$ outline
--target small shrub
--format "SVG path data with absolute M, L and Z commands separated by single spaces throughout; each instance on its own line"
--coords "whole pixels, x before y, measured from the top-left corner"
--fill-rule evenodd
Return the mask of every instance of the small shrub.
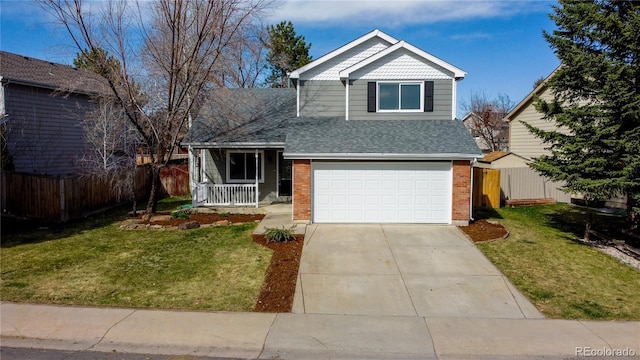
M 175 211 L 171 213 L 171 218 L 176 219 L 183 219 L 187 220 L 191 218 L 189 216 L 186 212 L 182 211 Z
M 228 217 L 229 215 L 230 214 L 226 212 L 222 212 L 222 213 L 217 214 L 222 217 Z
M 294 227 L 288 228 L 288 229 L 283 226 L 282 228 L 266 228 L 265 238 L 268 243 L 275 242 L 287 242 L 295 240 L 295 236 L 293 231 Z

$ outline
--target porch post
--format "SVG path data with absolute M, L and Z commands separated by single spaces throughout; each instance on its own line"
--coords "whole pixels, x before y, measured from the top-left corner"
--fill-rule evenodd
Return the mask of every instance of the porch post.
M 256 208 L 258 208 L 259 196 L 258 192 L 259 180 L 259 172 L 258 174 L 259 166 L 258 164 L 259 160 L 259 154 L 258 149 L 255 149 L 255 199 L 255 203 Z

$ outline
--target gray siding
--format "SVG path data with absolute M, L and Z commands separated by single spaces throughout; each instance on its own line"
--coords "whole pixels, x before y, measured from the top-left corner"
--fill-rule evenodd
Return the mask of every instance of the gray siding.
M 7 135 L 7 145 L 15 166 L 15 171 L 20 172 L 54 175 L 65 175 L 75 173 L 74 161 L 81 156 L 84 149 L 84 141 L 83 132 L 80 122 L 92 105 L 87 96 L 79 95 L 56 95 L 50 90 L 13 84 L 7 84 L 4 89 L 4 97 L 5 111 L 8 116 Z
M 367 83 L 372 80 L 354 80 L 350 86 L 349 91 L 349 120 L 410 120 L 414 119 L 425 120 L 441 120 L 452 119 L 453 93 L 452 80 L 434 80 L 434 112 L 409 112 L 395 113 L 391 112 L 375 113 L 371 113 L 367 112 Z M 383 78 L 378 81 L 384 81 Z
M 264 150 L 264 182 L 259 184 L 259 201 L 271 202 L 277 200 L 277 188 L 278 184 L 277 173 L 277 150 L 272 149 Z M 226 184 L 226 152 L 223 150 L 212 149 L 205 152 L 204 163 L 205 161 L 205 178 L 203 181 L 215 184 Z
M 300 116 L 345 116 L 345 85 L 340 81 L 322 81 L 315 80 L 311 81 L 300 81 Z

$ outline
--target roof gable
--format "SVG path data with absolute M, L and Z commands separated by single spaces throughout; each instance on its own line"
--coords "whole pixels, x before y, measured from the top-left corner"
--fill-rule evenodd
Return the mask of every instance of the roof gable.
M 544 93 L 548 88 L 547 83 L 552 76 L 556 73 L 559 67 L 558 67 L 548 76 L 530 93 L 519 103 L 505 116 L 505 119 L 510 122 L 514 119 L 517 114 L 518 114 L 531 103 L 536 95 L 540 95 Z
M 431 65 L 430 68 L 442 74 L 448 73 L 449 76 L 459 80 L 466 76 L 466 72 L 418 48 L 404 41 L 401 41 L 341 71 L 339 75 L 341 79 L 349 78 L 354 73 L 375 62 L 398 53 L 408 55 L 404 59 L 413 59 L 415 64 L 416 61 Z M 424 76 L 420 76 L 422 79 Z
M 94 94 L 105 93 L 109 91 L 108 85 L 106 79 L 90 71 L 74 68 L 70 66 L 55 63 L 28 57 L 3 51 L 0 51 L 0 77 L 4 83 L 8 82 L 37 87 L 86 94 Z
M 338 73 L 339 71 L 375 54 L 398 42 L 398 40 L 376 29 L 345 45 L 292 72 L 289 76 L 293 79 L 330 80 L 338 80 Z
M 362 62 L 340 72 L 340 77 L 342 80 L 351 79 L 376 80 L 382 79 L 387 80 L 430 79 L 450 79 L 454 78 L 454 74 L 450 71 L 428 61 L 405 49 L 400 49 L 381 57 L 374 61 L 365 61 L 369 64 L 361 64 Z

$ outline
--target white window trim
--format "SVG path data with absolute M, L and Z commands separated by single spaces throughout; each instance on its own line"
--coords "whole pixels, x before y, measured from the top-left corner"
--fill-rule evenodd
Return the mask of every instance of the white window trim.
M 407 113 L 415 113 L 424 112 L 424 81 L 378 81 L 376 84 L 376 112 L 400 113 L 398 112 Z M 380 84 L 398 84 L 399 90 L 399 105 L 400 107 L 401 85 L 420 85 L 420 109 L 380 109 Z
M 255 157 L 255 150 L 226 150 L 226 182 L 231 184 L 235 183 L 240 184 L 251 184 L 255 183 L 255 178 L 243 180 L 230 178 L 230 153 L 239 153 L 248 154 Z M 260 172 L 261 176 L 258 180 L 259 183 L 264 183 L 264 177 L 265 173 L 264 168 L 264 150 L 258 151 L 259 156 L 260 168 Z

